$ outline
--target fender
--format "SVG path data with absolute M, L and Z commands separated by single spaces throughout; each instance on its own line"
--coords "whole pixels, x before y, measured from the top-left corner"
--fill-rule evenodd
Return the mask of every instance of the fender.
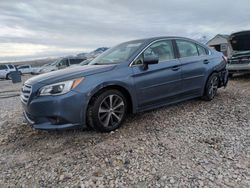
M 93 89 L 92 89 L 90 93 L 88 93 L 88 99 L 87 103 L 88 105 L 91 99 L 96 93 L 105 88 L 112 87 L 119 87 L 127 91 L 131 100 L 132 106 L 132 113 L 136 113 L 137 100 L 136 99 L 136 94 L 133 86 L 132 86 L 120 81 L 111 81 L 107 82 L 104 82 L 98 85 Z

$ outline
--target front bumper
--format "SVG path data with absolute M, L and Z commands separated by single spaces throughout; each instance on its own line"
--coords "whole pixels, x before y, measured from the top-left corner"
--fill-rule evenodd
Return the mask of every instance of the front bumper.
M 24 111 L 24 116 L 27 122 L 32 128 L 42 130 L 52 130 L 63 129 L 78 128 L 82 128 L 86 127 L 85 120 L 86 105 L 87 107 L 85 95 L 74 91 L 70 91 L 69 93 L 63 95 L 57 96 L 48 96 L 34 97 L 26 104 L 22 102 L 23 107 Z
M 229 72 L 230 73 L 250 73 L 250 63 L 246 64 L 227 64 L 227 69 Z
M 84 127 L 80 124 L 69 124 L 71 123 L 58 125 L 57 124 L 53 124 L 50 122 L 38 123 L 38 124 L 34 122 L 34 121 L 29 118 L 26 112 L 23 113 L 26 120 L 29 126 L 37 130 L 51 130 L 68 129 L 73 129 L 80 128 Z

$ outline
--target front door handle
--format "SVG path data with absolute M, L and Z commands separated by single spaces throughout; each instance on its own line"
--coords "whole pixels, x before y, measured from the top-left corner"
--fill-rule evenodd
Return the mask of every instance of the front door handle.
M 172 69 L 174 71 L 178 71 L 180 68 L 180 66 L 176 65 L 177 66 L 173 66 Z
M 210 62 L 208 60 L 204 60 L 203 62 L 204 64 L 208 64 Z

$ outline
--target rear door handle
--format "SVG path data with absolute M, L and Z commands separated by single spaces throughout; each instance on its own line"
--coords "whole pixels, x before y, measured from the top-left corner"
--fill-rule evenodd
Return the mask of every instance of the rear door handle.
M 172 69 L 174 71 L 178 71 L 180 68 L 180 66 L 176 65 L 177 66 L 173 66 Z
M 208 64 L 210 62 L 208 60 L 204 60 L 203 62 L 204 64 Z

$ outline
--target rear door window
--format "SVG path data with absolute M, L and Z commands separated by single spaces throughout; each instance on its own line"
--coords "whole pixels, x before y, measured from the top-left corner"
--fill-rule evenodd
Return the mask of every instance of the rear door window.
M 200 56 L 203 55 L 207 55 L 208 54 L 207 50 L 203 47 L 199 45 L 197 45 L 198 52 Z
M 198 56 L 199 55 L 198 52 L 196 45 L 196 44 L 189 41 L 181 40 L 176 40 L 176 42 L 179 52 L 181 58 L 188 57 Z

